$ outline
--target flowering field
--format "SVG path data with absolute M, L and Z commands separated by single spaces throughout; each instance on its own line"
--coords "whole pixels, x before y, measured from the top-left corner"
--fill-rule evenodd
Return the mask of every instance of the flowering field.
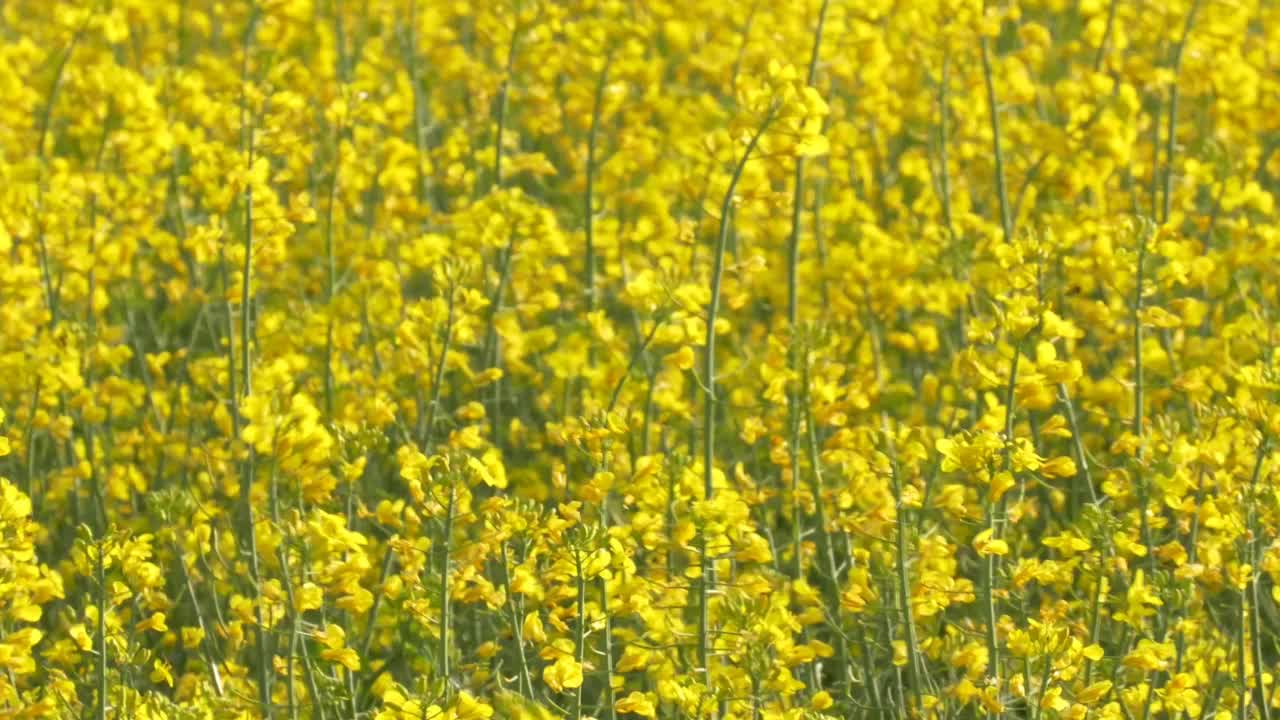
M 1230 0 L 749 0 L 6 0 L 0 3 L 0 645 L 0 718 L 311 718 L 328 720 L 982 718 L 1131 720 L 1280 718 L 1280 186 L 1280 3 Z

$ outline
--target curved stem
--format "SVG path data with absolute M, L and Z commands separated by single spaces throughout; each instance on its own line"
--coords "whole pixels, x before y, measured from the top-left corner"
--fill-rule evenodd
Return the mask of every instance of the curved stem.
M 713 477 L 714 473 L 715 387 L 716 360 L 715 355 L 715 327 L 719 309 L 724 260 L 728 235 L 730 211 L 736 189 L 748 161 L 763 134 L 775 117 L 776 108 L 771 107 L 750 140 L 732 175 L 720 208 L 720 223 L 714 255 L 714 262 L 710 285 L 711 295 L 707 313 L 704 359 L 703 479 L 705 501 L 711 501 L 714 496 Z M 715 581 L 714 564 L 709 557 L 705 530 L 700 538 L 701 574 L 699 585 L 699 634 L 698 657 L 701 672 L 708 691 L 713 689 L 709 661 L 709 607 L 710 587 Z
M 598 79 L 595 91 L 591 124 L 588 135 L 586 169 L 586 184 L 584 195 L 585 244 L 585 276 L 586 310 L 591 313 L 595 308 L 596 295 L 595 282 L 595 268 L 596 264 L 594 238 L 594 190 L 595 162 L 598 132 L 602 113 L 603 97 L 612 58 L 611 54 L 606 60 Z
M 993 136 L 993 153 L 995 168 L 995 178 L 1003 237 L 1006 243 L 1012 241 L 1013 229 L 1005 177 L 1005 173 L 998 106 L 990 57 L 988 41 L 984 35 L 980 42 L 982 65 Z

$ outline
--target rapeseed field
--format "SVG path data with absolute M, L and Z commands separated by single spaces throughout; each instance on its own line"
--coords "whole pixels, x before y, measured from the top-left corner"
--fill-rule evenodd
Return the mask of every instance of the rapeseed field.
M 546 719 L 813 720 L 828 718 L 1111 720 L 1280 719 L 1280 3 L 1257 0 L 0 0 L 0 718 L 422 720 Z

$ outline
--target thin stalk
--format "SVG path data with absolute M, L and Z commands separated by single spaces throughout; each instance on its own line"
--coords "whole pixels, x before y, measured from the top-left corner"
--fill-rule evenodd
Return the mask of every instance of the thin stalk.
M 1249 707 L 1247 681 L 1246 646 L 1245 632 L 1248 625 L 1246 614 L 1247 607 L 1246 594 L 1243 589 L 1240 593 L 1240 611 L 1235 635 L 1237 642 L 1238 667 L 1239 671 L 1238 680 L 1237 716 L 1239 720 L 1247 720 Z
M 363 640 L 361 641 L 360 650 L 361 657 L 368 657 L 376 627 L 381 604 L 384 598 L 383 593 L 379 592 L 374 595 L 373 603 L 370 608 L 368 622 Z M 395 555 L 389 543 L 383 555 L 384 556 L 379 576 L 378 587 L 380 588 L 385 584 L 391 573 L 395 564 Z
M 328 195 L 325 230 L 326 281 L 325 292 L 326 314 L 326 333 L 324 373 L 325 419 L 332 419 L 334 408 L 334 395 L 335 387 L 333 367 L 334 333 L 334 296 L 336 281 L 336 267 L 334 251 L 334 208 L 336 200 L 336 189 L 339 178 L 341 155 L 340 144 L 335 137 L 334 164 Z
M 429 176 L 424 172 L 422 158 L 426 149 L 426 141 L 424 134 L 426 127 L 425 111 L 426 104 L 422 96 L 421 79 L 419 73 L 420 64 L 417 60 L 416 0 L 409 0 L 406 58 L 405 62 L 412 87 L 414 128 L 412 133 L 415 150 L 416 181 L 415 186 L 420 207 L 425 205 L 429 196 Z
M 1252 639 L 1252 650 L 1255 679 L 1255 700 L 1263 720 L 1271 720 L 1270 699 L 1264 681 L 1265 666 L 1263 657 L 1261 624 L 1259 615 L 1260 599 L 1258 576 L 1262 560 L 1259 550 L 1262 545 L 1256 505 L 1258 497 L 1258 487 L 1263 463 L 1269 448 L 1269 438 L 1264 436 L 1260 442 L 1250 484 L 1250 496 L 1247 502 L 1248 516 L 1249 540 L 1252 569 L 1250 574 L 1248 592 L 1249 626 Z M 1241 633 L 1245 631 L 1242 622 Z
M 788 357 L 789 367 L 793 378 L 800 373 L 801 351 L 796 335 L 799 327 L 799 300 L 798 295 L 801 229 L 804 206 L 805 157 L 796 157 L 788 261 L 788 327 L 791 334 Z M 793 580 L 803 576 L 802 529 L 802 509 L 799 495 L 800 479 L 800 431 L 799 388 L 793 384 L 788 394 L 789 456 L 792 489 L 792 542 L 793 558 L 791 573 Z M 821 40 L 829 0 L 823 0 L 816 26 L 806 80 L 808 86 L 813 87 L 820 53 Z
M 67 65 L 70 60 L 88 22 L 87 17 L 83 26 L 76 31 L 59 61 L 50 88 L 49 95 L 41 113 L 36 152 L 42 166 L 45 160 L 45 144 L 53 112 Z M 50 313 L 50 328 L 57 327 L 59 306 L 58 295 L 53 285 L 49 253 L 44 231 L 44 222 L 36 222 L 36 236 L 42 280 L 47 306 Z M 43 204 L 44 181 L 37 183 L 37 209 Z
M 998 689 L 1001 685 L 1001 675 L 995 594 L 995 585 L 999 568 L 998 555 L 993 553 L 986 556 L 983 566 L 982 598 L 986 614 L 986 639 L 988 650 L 989 675 L 994 678 L 993 683 Z M 1014 403 L 1017 376 L 1021 351 L 1019 343 L 1015 343 L 1004 401 L 1006 413 L 1004 431 L 1005 450 L 1004 457 L 1005 471 L 1009 470 L 1011 451 L 1013 440 L 1015 412 Z M 993 536 L 999 538 L 1005 521 L 1007 490 L 994 508 L 990 499 L 985 503 L 987 527 L 993 530 Z M 989 717 L 999 718 L 1003 714 L 999 712 L 988 712 Z
M 1113 31 L 1116 15 L 1118 0 L 1111 0 L 1109 4 L 1108 11 L 1103 36 L 1100 42 L 1094 59 L 1093 68 L 1095 72 L 1099 71 L 1105 58 Z
M 714 264 L 710 284 L 711 294 L 706 321 L 704 382 L 703 463 L 704 499 L 709 502 L 714 498 L 713 475 L 714 464 L 715 396 L 715 326 L 718 315 L 724 262 L 729 226 L 729 215 L 737 185 L 741 178 L 747 162 L 763 134 L 775 117 L 776 107 L 771 107 L 750 140 L 732 175 L 720 208 L 721 218 L 714 256 Z M 701 576 L 699 583 L 699 631 L 698 658 L 705 685 L 710 692 L 713 688 L 709 661 L 709 642 L 710 626 L 709 609 L 710 587 L 715 581 L 715 567 L 708 554 L 706 532 L 701 532 L 700 539 Z
M 949 139 L 949 87 L 950 61 L 949 54 L 943 60 L 938 102 L 939 108 L 939 166 L 940 200 L 942 205 L 943 219 L 951 240 L 955 237 L 951 196 L 948 143 Z
M 887 416 L 882 414 L 882 430 L 891 467 L 891 478 L 895 501 L 896 524 L 895 541 L 895 565 L 900 616 L 906 636 L 908 659 L 908 675 L 915 706 L 923 712 L 920 672 L 920 657 L 911 604 L 910 581 L 907 553 L 906 532 L 908 525 L 907 509 L 904 503 L 902 483 L 891 431 Z M 991 652 L 989 657 L 996 658 L 995 652 Z M 902 699 L 906 703 L 905 695 Z
M 1133 315 L 1134 397 L 1132 431 L 1138 440 L 1135 455 L 1135 485 L 1139 494 L 1140 530 L 1147 553 L 1146 557 L 1149 570 L 1153 577 L 1156 569 L 1153 541 L 1148 517 L 1150 500 L 1143 469 L 1145 454 L 1143 446 L 1144 438 L 1144 384 L 1143 329 L 1142 318 L 1144 287 L 1144 268 L 1149 233 L 1143 228 L 1140 236 L 1137 260 Z
M 252 392 L 251 346 L 253 338 L 253 309 L 252 276 L 254 243 L 253 220 L 253 183 L 249 178 L 244 191 L 244 262 L 242 270 L 240 333 L 242 380 L 240 390 L 245 400 Z M 249 75 L 249 62 L 259 15 L 259 7 L 255 4 L 250 7 L 250 15 L 243 35 L 240 84 L 240 131 L 241 149 L 245 156 L 246 170 L 251 171 L 254 164 L 254 141 L 247 95 Z M 242 510 L 244 521 L 243 531 L 250 562 L 250 569 L 258 598 L 262 598 L 260 561 L 257 548 L 254 513 L 251 495 L 256 463 L 255 448 L 250 444 L 242 470 L 241 489 Z M 265 718 L 272 718 L 271 697 L 271 667 L 262 604 L 255 603 L 256 624 L 256 648 L 258 656 L 258 700 Z
M 512 630 L 520 661 L 519 676 L 519 686 L 522 693 L 528 693 L 524 696 L 530 699 L 534 699 L 534 690 L 523 638 L 523 627 L 511 588 L 510 562 L 508 555 L 507 545 L 504 541 L 501 546 L 502 562 L 504 573 L 504 589 L 511 618 Z
M 574 556 L 576 571 L 576 580 L 577 598 L 576 602 L 577 618 L 575 629 L 575 658 L 580 668 L 584 665 L 585 658 L 585 642 L 586 620 L 585 610 L 586 594 L 586 582 L 583 572 L 582 552 L 581 548 L 574 548 Z M 583 688 L 581 682 L 575 690 L 574 714 L 575 720 L 583 720 Z
M 450 584 L 450 557 L 452 550 L 451 542 L 455 517 L 455 501 L 456 491 L 451 477 L 450 481 L 442 547 L 440 606 L 441 610 L 439 651 L 440 659 L 440 675 L 444 683 L 446 703 L 452 700 L 452 685 L 450 679 L 450 628 L 452 620 L 451 613 Z
M 443 378 L 453 337 L 455 318 L 455 288 L 451 286 L 447 291 L 447 313 L 445 335 L 440 353 L 433 376 L 432 396 L 429 407 L 425 429 L 420 431 L 420 435 L 425 435 L 424 452 L 431 452 L 434 439 L 434 428 L 439 406 L 441 401 Z
M 990 115 L 993 138 L 993 153 L 995 168 L 995 180 L 1000 212 L 1001 225 L 1005 242 L 1011 242 L 1013 233 L 1012 221 L 1005 178 L 1005 172 L 1001 136 L 1001 128 L 988 41 L 984 35 L 980 43 L 982 66 L 986 90 L 987 102 Z
M 1089 493 L 1091 503 L 1097 504 L 1099 500 L 1092 478 L 1073 402 L 1065 383 L 1059 383 L 1058 388 L 1060 402 L 1066 413 L 1069 428 L 1072 434 L 1073 448 L 1078 467 L 1077 480 L 1077 488 L 1080 483 L 1084 484 Z M 1073 499 L 1076 494 L 1076 488 L 1073 488 Z
M 612 58 L 611 54 L 606 60 L 598 79 L 595 91 L 591 124 L 588 135 L 586 167 L 586 186 L 584 192 L 585 250 L 585 273 L 586 307 L 588 313 L 594 311 L 596 298 L 595 277 L 596 266 L 594 236 L 594 187 L 597 141 L 603 103 L 603 97 Z
M 829 595 L 828 602 L 836 620 L 837 655 L 834 663 L 837 677 L 847 681 L 847 672 L 845 664 L 849 651 L 846 637 L 840 628 L 841 605 L 839 596 L 840 576 L 832 541 L 827 532 L 826 516 L 823 498 L 823 481 L 821 469 L 816 423 L 809 399 L 809 379 L 806 371 L 805 387 L 806 391 L 806 412 L 808 443 L 808 457 L 811 468 L 811 491 L 815 499 L 816 530 L 818 539 L 820 556 L 826 560 L 826 570 L 829 577 L 829 583 L 825 584 Z
M 202 634 L 201 645 L 208 663 L 216 694 L 221 698 L 224 693 L 223 682 L 211 644 L 212 642 L 208 632 L 208 624 L 201 609 L 198 596 L 190 573 L 180 547 L 175 540 L 172 544 L 174 555 L 178 562 L 182 573 L 187 592 L 191 597 L 194 610 L 196 615 L 197 625 Z
M 505 75 L 499 92 L 495 141 L 495 156 L 491 189 L 500 189 L 502 182 L 502 171 L 503 147 L 507 113 L 508 109 L 511 77 L 521 29 L 518 24 L 512 31 L 506 60 Z
M 1173 171 L 1173 161 L 1176 143 L 1176 127 L 1179 98 L 1179 89 L 1178 76 L 1181 69 L 1184 52 L 1201 0 L 1193 0 L 1185 21 L 1182 33 L 1173 55 L 1173 80 L 1171 89 L 1167 120 L 1165 163 L 1163 182 L 1163 200 L 1161 222 L 1168 223 L 1171 212 Z
M 108 689 L 107 668 L 106 622 L 105 618 L 107 611 L 107 590 L 105 584 L 104 549 L 104 537 L 99 534 L 96 550 L 96 566 L 95 570 L 97 583 L 97 659 L 96 668 L 99 699 L 97 706 L 97 720 L 106 720 L 107 716 Z
M 612 681 L 613 657 L 613 646 L 611 614 L 609 610 L 608 579 L 602 576 L 599 580 L 601 599 L 601 607 L 604 615 L 603 640 L 604 667 L 603 671 L 605 686 L 606 712 L 609 720 L 617 720 L 616 701 L 616 696 Z

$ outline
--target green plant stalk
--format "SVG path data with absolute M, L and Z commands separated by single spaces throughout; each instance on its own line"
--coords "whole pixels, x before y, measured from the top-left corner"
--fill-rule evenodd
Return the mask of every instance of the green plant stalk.
M 1012 242 L 1013 230 L 1005 176 L 1004 160 L 1002 151 L 1001 130 L 996 92 L 990 58 L 988 41 L 984 36 L 980 43 L 982 66 L 993 137 L 993 153 L 995 168 L 995 178 L 1000 214 L 1001 226 L 1005 243 Z
M 1001 682 L 1001 673 L 997 624 L 996 602 L 994 592 L 999 566 L 998 555 L 988 554 L 983 564 L 982 595 L 987 620 L 986 631 L 989 665 L 989 675 L 994 678 L 994 685 L 999 689 Z M 1005 471 L 1010 470 L 1011 448 L 1013 443 L 1015 411 L 1014 405 L 1016 384 L 1022 344 L 1015 342 L 1004 402 L 1006 413 L 1004 431 L 1005 446 L 1004 459 Z M 1008 490 L 998 500 L 998 507 L 993 507 L 991 500 L 985 503 L 987 524 L 995 538 L 1001 537 L 1006 513 Z M 988 712 L 989 717 L 999 718 L 1003 714 L 999 712 Z
M 425 429 L 419 430 L 419 435 L 423 437 L 423 451 L 429 453 L 433 451 L 435 424 L 441 400 L 444 373 L 446 368 L 448 354 L 452 345 L 455 321 L 455 296 L 456 288 L 451 285 L 447 290 L 447 311 L 445 335 L 437 364 L 432 379 L 432 397 L 429 406 Z
M 802 529 L 803 517 L 799 494 L 800 484 L 800 436 L 801 416 L 799 406 L 799 389 L 794 383 L 801 371 L 801 349 L 797 337 L 799 326 L 799 299 L 798 295 L 800 252 L 804 203 L 805 166 L 807 158 L 800 156 L 795 162 L 791 225 L 788 247 L 788 328 L 791 334 L 788 357 L 789 368 L 794 382 L 788 393 L 789 461 L 792 497 L 792 548 L 793 554 L 791 572 L 793 580 L 803 577 Z M 806 79 L 807 86 L 814 86 L 823 30 L 829 0 L 823 0 L 819 12 Z
M 721 204 L 721 217 L 714 257 L 714 264 L 710 283 L 711 297 L 706 317 L 703 438 L 703 469 L 704 499 L 709 502 L 713 499 L 715 407 L 715 327 L 719 309 L 722 279 L 729 224 L 729 215 L 735 191 L 747 162 L 763 134 L 774 119 L 777 108 L 771 107 L 750 140 L 734 171 Z M 709 556 L 706 533 L 702 532 L 699 539 L 701 574 L 699 581 L 699 630 L 698 659 L 707 691 L 713 690 L 710 668 L 709 617 L 710 586 L 716 581 L 714 564 Z
M 1165 160 L 1165 167 L 1163 175 L 1163 197 L 1161 223 L 1169 223 L 1171 211 L 1173 172 L 1173 161 L 1176 145 L 1176 128 L 1179 99 L 1179 89 L 1178 76 L 1181 70 L 1183 55 L 1201 0 L 1193 0 L 1185 21 L 1182 33 L 1174 52 L 1173 61 L 1173 82 L 1171 87 L 1167 121 Z
M 534 699 L 534 690 L 524 643 L 522 622 L 519 616 L 514 596 L 511 591 L 511 583 L 510 564 L 506 542 L 502 542 L 501 548 L 504 577 L 504 588 L 507 598 L 507 603 L 511 617 L 513 637 L 517 648 L 520 662 L 518 685 L 521 693 L 530 700 Z
M 423 168 L 422 158 L 426 147 L 426 140 L 424 134 L 426 128 L 425 103 L 422 96 L 421 81 L 417 59 L 416 0 L 409 0 L 406 58 L 405 63 L 407 67 L 413 94 L 413 116 L 414 120 L 413 139 L 416 155 L 416 182 L 415 187 L 420 207 L 425 205 L 430 194 L 428 185 L 429 179 Z
M 1240 610 L 1236 634 L 1239 671 L 1238 682 L 1237 714 L 1238 720 L 1244 720 L 1248 719 L 1249 695 L 1247 685 L 1246 647 L 1247 609 L 1248 604 L 1245 590 L 1240 590 Z
M 97 720 L 106 720 L 108 696 L 107 661 L 106 628 L 105 618 L 107 611 L 107 590 L 105 584 L 104 554 L 105 550 L 103 534 L 99 534 L 96 550 L 96 566 L 95 571 L 98 588 L 97 599 L 98 616 L 97 621 L 97 660 L 96 667 L 99 702 L 97 704 Z
M 251 495 L 255 472 L 256 456 L 254 447 L 250 446 L 242 469 L 241 492 L 244 540 L 247 544 L 251 573 L 258 601 L 255 605 L 256 643 L 258 658 L 258 696 L 264 717 L 271 718 L 271 667 L 262 604 L 261 571 L 256 539 L 255 521 Z M 251 346 L 253 336 L 252 315 L 252 266 L 254 245 L 253 220 L 253 188 L 251 180 L 246 183 L 244 198 L 244 261 L 242 273 L 240 332 L 242 376 L 240 391 L 244 400 L 252 393 Z M 246 158 L 246 170 L 252 170 L 254 159 L 254 143 L 247 97 L 249 62 L 255 32 L 260 15 L 259 7 L 255 4 L 250 7 L 250 16 L 243 35 L 243 55 L 241 60 L 240 127 L 241 148 Z
M 298 705 L 294 677 L 294 669 L 300 636 L 299 613 L 296 608 L 295 595 L 292 574 L 289 566 L 286 549 L 283 544 L 277 550 L 279 562 L 282 570 L 290 623 L 288 653 L 286 662 L 287 694 L 288 709 L 291 720 L 298 720 Z
M 377 623 L 380 607 L 384 598 L 381 589 L 389 577 L 395 564 L 395 555 L 389 543 L 385 550 L 373 603 L 370 608 L 368 621 L 364 637 L 360 646 L 361 657 L 367 657 L 371 647 Z
M 591 123 L 588 135 L 586 167 L 586 186 L 584 191 L 585 255 L 585 277 L 586 307 L 588 313 L 594 311 L 596 300 L 595 275 L 596 265 L 594 235 L 594 187 L 597 143 L 603 103 L 603 97 L 612 58 L 611 54 L 606 60 L 598 79 L 595 91 Z
M 510 282 L 514 253 L 516 246 L 517 235 L 514 225 L 508 235 L 508 241 L 500 260 L 498 284 L 490 301 L 485 340 L 482 352 L 482 362 L 489 367 L 500 368 L 502 359 L 501 352 L 501 338 L 497 332 L 496 321 Z M 501 399 L 500 390 L 502 379 L 500 378 L 493 383 L 494 389 L 491 417 L 491 430 L 494 443 L 501 450 Z
M 841 607 L 839 593 L 840 582 L 838 566 L 835 559 L 833 544 L 827 532 L 826 519 L 823 501 L 823 487 L 815 419 L 811 407 L 807 413 L 809 460 L 812 468 L 811 475 L 811 488 L 815 501 L 817 532 L 821 555 L 826 561 L 830 581 L 828 586 L 829 597 L 828 602 L 836 618 L 837 659 L 834 663 L 837 677 L 847 681 L 846 659 L 849 655 L 848 644 L 845 636 L 840 627 L 841 621 Z
M 450 564 L 451 560 L 453 527 L 455 516 L 455 498 L 456 490 L 453 484 L 454 480 L 450 478 L 449 490 L 442 547 L 440 607 L 441 607 L 439 652 L 440 656 L 440 675 L 444 683 L 445 703 L 452 701 L 452 684 L 450 678 L 450 629 L 452 621 L 450 590 Z
M 44 149 L 53 110 L 59 93 L 66 68 L 78 44 L 91 16 L 87 16 L 84 24 L 76 31 L 59 61 L 51 84 L 48 98 L 42 110 L 36 149 L 37 156 L 43 166 L 46 154 Z M 58 321 L 58 296 L 53 286 L 49 254 L 42 222 L 36 222 L 36 236 L 39 259 L 47 307 L 50 313 L 50 328 L 56 328 Z M 37 183 L 37 209 L 43 205 L 44 183 Z
M 879 392 L 883 388 L 885 375 L 883 350 L 880 329 L 873 311 L 869 295 L 864 287 L 863 292 L 867 318 L 867 333 L 873 357 L 873 366 L 875 386 Z M 889 697 L 882 699 L 881 689 L 875 679 L 871 648 L 866 636 L 866 629 L 863 628 L 860 640 L 863 658 L 864 674 L 870 684 L 874 703 L 879 706 L 892 700 L 892 689 L 886 686 L 884 691 Z M 882 407 L 880 411 L 881 434 L 888 439 L 888 415 Z M 869 570 L 874 573 L 875 569 L 874 555 L 869 564 Z M 850 552 L 850 564 L 853 564 L 852 552 Z
M 197 626 L 202 634 L 201 646 L 208 664 L 213 682 L 215 693 L 221 698 L 224 694 L 223 682 L 212 647 L 212 642 L 208 632 L 208 624 L 201 609 L 198 596 L 184 557 L 176 539 L 172 544 L 172 550 L 181 570 L 185 587 L 192 600 L 193 608 L 196 616 Z
M 1203 505 L 1205 489 L 1205 472 L 1203 467 L 1198 474 L 1197 487 L 1195 502 L 1196 511 L 1191 518 L 1191 526 L 1186 545 L 1188 556 L 1188 562 L 1192 564 L 1198 562 L 1198 540 L 1200 525 L 1200 510 Z M 1183 630 L 1179 628 L 1175 643 L 1176 651 L 1174 667 L 1174 674 L 1181 672 L 1186 650 L 1186 636 Z M 1190 593 L 1187 600 L 1180 607 L 1182 618 L 1187 617 L 1189 613 Z M 1195 582 L 1194 578 L 1188 578 L 1187 583 L 1188 593 L 1193 592 Z
M 605 684 L 606 709 L 608 720 L 617 720 L 616 701 L 616 693 L 612 683 L 613 655 L 612 623 L 609 608 L 608 579 L 602 576 L 599 580 L 601 599 L 601 606 L 604 612 L 603 643 L 604 665 L 603 672 Z
M 505 74 L 499 93 L 495 139 L 495 156 L 493 170 L 493 176 L 490 189 L 494 190 L 500 188 L 502 184 L 502 166 L 504 137 L 509 100 L 511 77 L 521 28 L 517 25 L 513 30 L 508 49 L 506 61 Z
M 1155 106 L 1152 112 L 1153 119 L 1151 123 L 1152 166 L 1149 181 L 1149 214 L 1153 221 L 1157 219 L 1159 212 L 1161 174 L 1160 167 L 1160 124 L 1158 118 L 1163 110 L 1163 102 L 1157 97 L 1154 102 Z M 1135 193 L 1134 212 L 1137 213 L 1137 202 Z
M 887 414 L 881 413 L 882 431 L 891 465 L 891 478 L 895 501 L 896 526 L 895 539 L 895 565 L 899 611 L 905 634 L 909 659 L 908 674 L 915 706 L 923 712 L 920 670 L 920 657 L 911 604 L 910 581 L 908 565 L 906 535 L 908 519 L 903 497 L 903 489 L 891 430 L 889 426 Z M 989 657 L 996 657 L 993 651 Z M 905 696 L 901 699 L 906 704 Z
M 333 368 L 334 340 L 334 299 L 336 280 L 336 266 L 334 250 L 334 208 L 336 200 L 336 190 L 339 178 L 341 155 L 340 145 L 335 138 L 335 154 L 333 171 L 328 193 L 325 229 L 326 284 L 325 289 L 326 316 L 326 333 L 324 375 L 325 415 L 326 419 L 332 419 L 334 410 L 335 381 Z
M 1066 414 L 1069 428 L 1072 435 L 1072 445 L 1078 466 L 1076 484 L 1073 488 L 1071 496 L 1074 506 L 1079 486 L 1082 482 L 1088 490 L 1091 503 L 1097 504 L 1099 500 L 1092 478 L 1073 402 L 1068 389 L 1064 383 L 1058 383 L 1059 401 Z
M 500 189 L 502 185 L 502 169 L 504 138 L 509 103 L 510 85 L 521 28 L 517 25 L 512 32 L 506 60 L 505 75 L 500 89 L 495 144 L 495 154 L 491 192 Z M 503 258 L 499 285 L 491 305 L 490 320 L 484 356 L 494 368 L 500 366 L 501 353 L 500 349 L 501 339 L 496 333 L 495 323 L 498 309 L 505 292 L 514 252 L 516 236 L 513 229 Z M 501 407 L 503 379 L 499 377 L 493 384 L 491 432 L 494 445 L 501 451 L 504 445 L 501 429 L 502 420 Z
M 952 209 L 948 143 L 950 130 L 949 125 L 949 81 L 950 67 L 949 54 L 944 57 L 938 98 L 939 112 L 939 161 L 940 169 L 939 176 L 940 190 L 939 194 L 942 208 L 944 224 L 951 239 L 955 238 Z
M 1105 58 L 1113 31 L 1117 8 L 1118 0 L 1111 0 L 1109 3 L 1107 17 L 1105 23 L 1103 36 L 1100 42 L 1094 59 L 1093 68 L 1095 72 L 1099 71 Z
M 337 80 L 345 84 L 349 79 L 349 65 L 346 53 L 346 39 L 342 13 L 341 0 L 333 0 L 331 7 L 333 15 L 335 46 L 335 67 Z
M 1156 568 L 1153 542 L 1148 518 L 1150 499 L 1142 466 L 1145 459 L 1144 444 L 1144 384 L 1143 329 L 1142 318 L 1144 287 L 1144 267 L 1147 250 L 1148 234 L 1144 229 L 1140 237 L 1137 261 L 1133 317 L 1134 395 L 1132 430 L 1138 441 L 1135 456 L 1135 484 L 1139 494 L 1140 532 L 1147 551 L 1146 556 L 1149 571 L 1154 579 Z
M 1259 527 L 1256 504 L 1258 497 L 1258 487 L 1263 463 L 1270 446 L 1269 439 L 1265 435 L 1260 442 L 1250 484 L 1250 495 L 1247 505 L 1247 525 L 1249 529 L 1250 562 L 1252 566 L 1249 581 L 1248 591 L 1249 627 L 1252 638 L 1252 650 L 1255 679 L 1256 702 L 1263 720 L 1271 720 L 1270 697 L 1264 681 L 1265 668 L 1263 654 L 1260 615 L 1260 596 L 1258 578 L 1259 568 L 1263 559 L 1260 552 L 1262 528 Z M 1243 622 L 1240 633 L 1245 631 Z M 1243 696 L 1240 703 L 1244 704 Z
M 582 549 L 574 547 L 574 556 L 576 571 L 576 583 L 577 597 L 576 601 L 577 619 L 575 626 L 575 659 L 581 668 L 585 663 L 586 608 L 586 580 L 583 574 Z M 575 689 L 574 706 L 574 716 L 576 720 L 583 720 L 583 682 Z

